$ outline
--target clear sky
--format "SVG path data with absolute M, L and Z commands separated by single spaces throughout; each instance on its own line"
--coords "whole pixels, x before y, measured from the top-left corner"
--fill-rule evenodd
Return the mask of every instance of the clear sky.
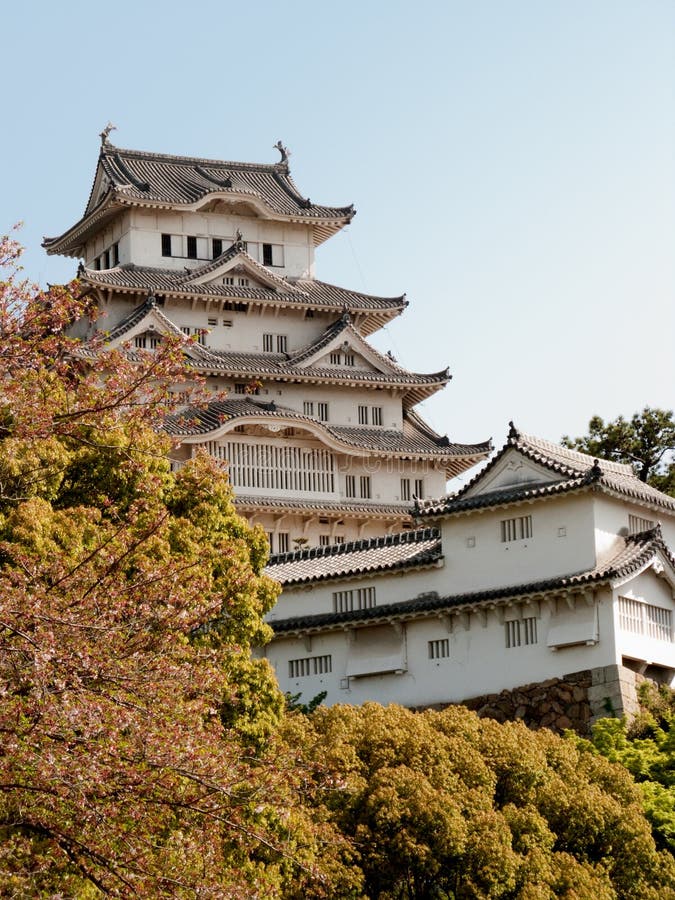
M 372 340 L 414 372 L 436 371 L 448 365 L 454 377 L 448 388 L 419 408 L 435 427 L 457 441 L 504 440 L 511 417 L 521 429 L 554 440 L 583 432 L 591 415 L 628 415 L 646 405 L 673 408 L 675 379 L 675 4 L 670 0 L 423 0 L 342 0 L 338 3 L 205 0 L 195 3 L 117 0 L 112 4 L 26 0 L 3 9 L 4 134 L 1 144 L 0 231 L 23 219 L 26 275 L 42 283 L 67 280 L 75 273 L 75 261 L 47 257 L 40 248 L 41 236 L 60 234 L 82 215 L 95 169 L 101 128 L 110 120 L 119 128 L 110 137 L 119 146 L 224 159 L 276 162 L 278 138 L 290 147 L 293 180 L 314 202 L 335 205 L 355 203 L 358 213 L 353 223 L 317 251 L 317 275 L 327 281 L 381 295 L 408 294 L 409 310 Z

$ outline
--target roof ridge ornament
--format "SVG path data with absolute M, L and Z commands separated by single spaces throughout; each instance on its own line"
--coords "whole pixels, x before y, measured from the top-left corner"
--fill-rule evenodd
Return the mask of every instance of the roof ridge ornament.
M 235 234 L 235 237 L 233 245 L 237 251 L 245 251 L 246 247 L 241 230 L 238 228 Z
M 101 142 L 101 146 L 109 145 L 109 135 L 113 130 L 117 130 L 117 126 L 116 126 L 109 121 L 100 134 Z
M 513 420 L 509 420 L 509 425 L 508 440 L 518 440 L 520 437 L 520 433 L 514 424 Z
M 276 149 L 280 152 L 281 156 L 280 162 L 287 164 L 291 153 L 281 140 L 278 140 L 274 147 Z

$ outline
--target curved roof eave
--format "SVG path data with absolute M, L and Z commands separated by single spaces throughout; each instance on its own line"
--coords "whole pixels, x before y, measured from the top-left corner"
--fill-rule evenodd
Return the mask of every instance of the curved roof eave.
M 422 449 L 384 448 L 369 447 L 339 439 L 332 430 L 300 414 L 296 416 L 286 414 L 273 417 L 274 427 L 301 427 L 333 450 L 348 455 L 353 455 L 389 458 L 394 457 L 435 460 L 440 462 L 457 458 L 460 454 L 426 452 Z M 208 430 L 193 434 L 182 432 L 177 428 L 168 430 L 171 436 L 187 444 L 202 443 L 206 440 L 217 440 L 238 426 L 245 425 L 258 425 L 269 428 L 270 416 L 262 414 L 247 413 L 229 418 Z

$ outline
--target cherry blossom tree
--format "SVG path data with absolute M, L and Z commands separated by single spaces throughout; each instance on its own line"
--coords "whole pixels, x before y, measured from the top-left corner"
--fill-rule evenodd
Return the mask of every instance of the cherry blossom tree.
M 251 659 L 251 649 L 270 637 L 262 618 L 277 596 L 278 586 L 263 574 L 267 551 L 263 531 L 250 528 L 235 512 L 226 474 L 205 454 L 173 473 L 167 460 L 169 445 L 156 426 L 173 405 L 171 387 L 188 379 L 180 340 L 164 342 L 155 352 L 133 354 L 107 349 L 102 341 L 91 352 L 67 335 L 67 325 L 97 314 L 93 300 L 74 284 L 40 291 L 20 279 L 18 245 L 7 237 L 0 244 L 0 383 L 0 809 L 2 893 L 8 896 L 277 897 L 289 882 L 309 896 L 322 896 L 325 888 L 315 865 L 324 827 L 303 810 L 298 798 L 308 785 L 296 753 L 273 735 L 284 704 L 266 660 Z

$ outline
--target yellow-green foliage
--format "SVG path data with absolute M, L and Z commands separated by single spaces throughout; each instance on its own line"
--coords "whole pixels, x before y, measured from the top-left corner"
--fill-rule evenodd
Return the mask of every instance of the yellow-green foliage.
M 319 791 L 317 800 L 327 817 L 352 841 L 364 879 L 364 896 L 371 898 L 505 898 L 523 900 L 558 897 L 568 900 L 617 900 L 623 898 L 662 900 L 675 897 L 675 863 L 671 855 L 658 852 L 641 809 L 639 793 L 627 772 L 592 752 L 546 731 L 532 732 L 520 723 L 497 724 L 457 706 L 440 712 L 413 713 L 399 707 L 368 704 L 360 708 L 345 707 L 319 708 L 306 722 L 303 738 L 311 758 L 333 773 L 329 788 Z
M 593 728 L 593 746 L 604 756 L 625 766 L 639 784 L 646 814 L 652 825 L 657 844 L 675 853 L 675 692 L 664 686 L 660 688 L 646 681 L 640 688 L 640 698 L 644 708 L 629 727 L 624 720 L 612 719 L 602 719 Z

